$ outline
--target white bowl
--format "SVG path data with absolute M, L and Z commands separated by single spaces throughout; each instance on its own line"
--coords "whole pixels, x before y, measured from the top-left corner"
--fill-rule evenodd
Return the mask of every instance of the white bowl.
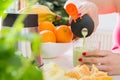
M 41 47 L 42 53 L 42 57 L 45 58 L 53 58 L 58 57 L 64 54 L 72 47 L 72 43 L 42 43 Z

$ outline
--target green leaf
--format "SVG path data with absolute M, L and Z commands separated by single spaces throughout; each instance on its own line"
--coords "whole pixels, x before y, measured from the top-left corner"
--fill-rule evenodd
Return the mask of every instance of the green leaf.
M 38 34 L 34 33 L 27 34 L 23 35 L 22 36 L 21 31 L 24 27 L 23 21 L 27 15 L 20 15 L 15 22 L 15 23 L 12 27 L 8 28 L 2 28 L 2 30 L 0 32 L 0 80 L 43 80 L 42 71 L 40 69 L 36 68 L 36 66 L 32 64 L 31 64 L 34 59 L 35 61 L 35 57 L 39 55 L 40 49 L 40 39 Z M 24 57 L 17 54 L 15 53 L 18 51 L 17 48 L 17 42 L 19 41 L 27 41 L 31 42 L 32 46 L 32 48 L 34 55 L 29 58 L 24 58 Z M 6 15 L 4 12 L 15 0 L 0 0 L 0 17 L 1 15 L 4 19 Z M 35 3 L 31 3 L 28 5 L 31 5 Z M 33 0 L 29 0 L 27 1 L 31 1 L 33 2 Z
M 41 43 L 40 45 L 41 41 L 40 36 L 38 34 L 34 34 L 34 37 L 31 42 L 33 43 L 31 43 L 32 47 L 32 50 L 34 54 L 34 56 L 39 56 L 40 54 Z
M 6 11 L 5 10 L 9 9 L 7 8 L 16 0 L 0 0 L 0 16 L 4 17 L 3 18 L 7 15 L 3 13 Z
M 20 80 L 43 80 L 42 70 L 41 72 L 41 70 L 36 68 L 36 67 L 31 65 L 31 66 L 28 67 L 24 74 L 21 78 Z

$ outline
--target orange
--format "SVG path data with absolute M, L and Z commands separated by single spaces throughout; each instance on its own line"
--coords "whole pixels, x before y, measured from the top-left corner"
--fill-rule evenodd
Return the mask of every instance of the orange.
M 55 35 L 56 33 L 56 41 L 60 43 L 62 43 L 71 42 L 73 37 L 73 34 L 69 26 L 65 25 L 61 25 L 57 27 L 56 30 Z
M 51 22 L 46 21 L 44 22 L 40 22 L 39 27 L 38 25 L 38 30 L 39 32 L 43 30 L 49 30 L 53 32 L 55 32 L 55 27 L 53 23 Z
M 39 33 L 41 37 L 42 42 L 56 42 L 56 37 L 54 33 L 52 31 L 48 30 L 44 30 L 40 32 Z

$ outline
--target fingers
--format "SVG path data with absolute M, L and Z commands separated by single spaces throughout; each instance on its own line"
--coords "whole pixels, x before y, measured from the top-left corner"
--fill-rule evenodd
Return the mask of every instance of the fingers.
M 89 13 L 90 8 L 94 5 L 90 5 L 90 3 L 88 2 L 84 2 L 81 4 L 80 5 L 78 9 L 78 13 L 81 13 L 81 17 L 82 16 L 86 14 L 90 14 Z
M 100 71 L 109 72 L 110 71 L 110 67 L 109 67 L 106 65 L 96 65 L 96 66 Z
M 105 64 L 104 61 L 105 63 L 105 59 L 102 58 L 104 57 L 98 57 L 100 58 L 96 57 L 85 57 L 78 59 L 81 61 L 79 62 L 87 63 L 91 63 L 96 64 L 100 63 L 101 64 Z M 82 58 L 82 62 L 81 60 Z
M 106 73 L 112 74 L 110 72 L 112 71 L 110 66 L 108 65 L 96 65 L 98 64 L 95 65 L 96 67 L 99 71 L 108 72 Z M 92 69 L 92 64 L 85 64 L 91 69 Z
M 97 56 L 102 57 L 107 56 L 110 52 L 97 49 L 95 50 L 85 52 L 81 53 L 86 57 L 89 56 L 87 57 L 92 56 Z
M 108 64 L 106 64 L 106 58 L 102 57 L 98 58 L 99 57 L 94 58 L 96 57 L 82 57 L 84 58 L 80 58 L 79 61 L 83 63 L 81 64 L 85 64 L 91 69 L 92 68 L 92 64 L 95 64 L 98 70 L 102 71 L 107 72 L 110 74 L 112 73 L 109 73 L 113 70 L 112 69 L 110 65 Z
M 82 16 L 88 13 L 88 12 L 87 8 L 81 5 L 79 8 L 79 12 L 77 12 L 82 14 L 79 16 Z

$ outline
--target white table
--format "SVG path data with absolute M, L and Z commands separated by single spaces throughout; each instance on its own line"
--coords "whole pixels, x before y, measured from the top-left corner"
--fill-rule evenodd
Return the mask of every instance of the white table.
M 63 68 L 67 70 L 68 68 L 68 70 L 72 68 L 73 68 L 73 64 L 72 51 L 68 51 L 67 53 L 57 58 L 53 59 L 43 59 L 44 64 L 45 64 L 52 61 L 56 63 Z M 113 80 L 120 80 L 120 75 L 118 76 L 112 76 Z

